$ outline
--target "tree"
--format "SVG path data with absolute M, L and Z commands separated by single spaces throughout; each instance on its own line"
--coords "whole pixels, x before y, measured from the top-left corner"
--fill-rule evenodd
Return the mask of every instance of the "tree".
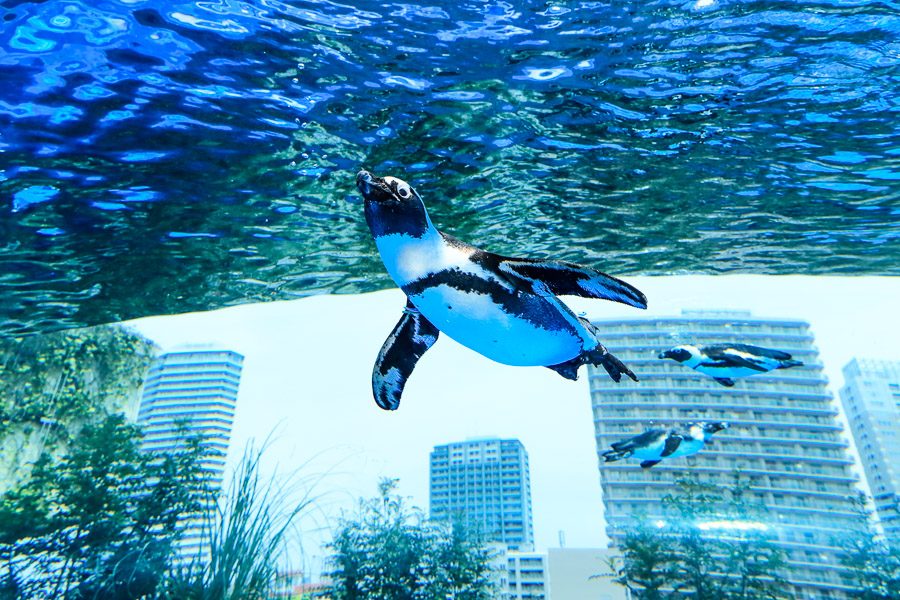
M 852 500 L 856 515 L 856 527 L 839 542 L 842 548 L 841 562 L 847 569 L 847 583 L 855 589 L 850 593 L 851 597 L 866 600 L 888 600 L 900 597 L 900 543 L 878 536 L 872 525 L 871 515 L 868 498 L 861 494 Z
M 171 453 L 142 453 L 139 448 L 140 434 L 138 428 L 125 422 L 121 415 L 110 415 L 98 423 L 84 426 L 65 456 L 54 458 L 45 452 L 36 463 L 27 484 L 5 493 L 0 500 L 0 547 L 6 559 L 4 579 L 7 598 L 129 599 L 146 597 L 154 593 L 171 559 L 173 545 L 179 534 L 179 518 L 199 510 L 207 491 L 200 461 L 203 451 L 196 439 L 187 439 L 182 450 Z
M 379 497 L 361 502 L 357 514 L 341 521 L 331 546 L 333 570 L 330 574 L 333 582 L 331 593 L 336 600 L 444 600 L 449 597 L 458 600 L 486 600 L 493 597 L 490 562 L 491 553 L 478 537 L 460 523 L 446 524 L 427 521 L 420 510 L 407 507 L 400 496 L 395 494 L 396 480 L 383 480 L 379 487 Z
M 626 532 L 625 536 L 619 547 L 622 554 L 621 561 L 613 559 L 609 564 L 616 576 L 613 581 L 628 588 L 634 600 L 660 600 L 666 597 L 666 590 L 670 589 L 678 574 L 678 559 L 667 538 L 661 535 L 657 526 L 646 521 L 642 521 Z
M 749 504 L 746 499 L 746 487 L 736 478 L 734 485 L 727 488 L 700 483 L 692 478 L 676 481 L 677 492 L 663 498 L 664 519 L 653 521 L 644 517 L 627 532 L 620 546 L 622 553 L 621 561 L 611 564 L 617 574 L 616 582 L 627 587 L 635 598 L 642 600 L 688 597 L 697 600 L 748 600 L 760 598 L 780 599 L 789 597 L 787 581 L 780 575 L 786 565 L 785 551 L 774 543 L 774 536 L 759 518 L 765 510 L 765 506 Z
M 179 518 L 198 509 L 207 487 L 199 462 L 203 451 L 196 439 L 187 439 L 179 452 L 149 455 L 139 451 L 140 431 L 118 414 L 135 399 L 152 356 L 153 344 L 141 336 L 115 325 L 0 341 L 0 561 L 0 598 L 141 598 L 153 593 L 171 558 L 172 546 L 179 533 Z

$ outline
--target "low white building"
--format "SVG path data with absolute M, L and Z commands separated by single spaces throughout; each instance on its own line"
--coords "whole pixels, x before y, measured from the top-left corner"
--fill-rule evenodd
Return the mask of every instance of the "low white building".
M 547 555 L 535 552 L 521 552 L 511 551 L 507 553 L 507 562 L 508 600 L 550 600 L 547 564 Z
M 550 594 L 548 598 L 555 600 L 627 600 L 626 588 L 613 582 L 614 574 L 609 562 L 615 551 L 604 548 L 551 548 L 548 552 L 548 574 Z

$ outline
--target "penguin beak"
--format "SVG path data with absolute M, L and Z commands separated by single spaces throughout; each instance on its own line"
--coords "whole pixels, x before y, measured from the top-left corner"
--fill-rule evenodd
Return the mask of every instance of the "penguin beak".
M 356 183 L 359 190 L 365 200 L 370 201 L 381 201 L 391 199 L 394 197 L 383 180 L 374 176 L 366 170 L 360 170 L 356 177 Z
M 669 357 L 668 351 L 664 351 L 660 353 L 659 352 L 658 359 L 664 359 Z
M 365 196 L 367 193 L 369 188 L 374 181 L 372 174 L 365 170 L 360 170 L 356 177 L 356 184 L 361 193 Z

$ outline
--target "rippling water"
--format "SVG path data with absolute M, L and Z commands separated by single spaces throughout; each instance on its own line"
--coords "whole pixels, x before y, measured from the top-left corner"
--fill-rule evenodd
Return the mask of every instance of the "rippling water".
M 359 166 L 408 179 L 424 197 L 439 228 L 502 253 L 561 256 L 617 273 L 900 273 L 900 3 L 883 1 L 449 2 L 432 6 L 383 2 L 92 1 L 58 0 L 38 3 L 6 1 L 0 15 L 0 331 L 20 332 L 328 292 L 364 291 L 390 285 L 367 232 L 353 178 Z

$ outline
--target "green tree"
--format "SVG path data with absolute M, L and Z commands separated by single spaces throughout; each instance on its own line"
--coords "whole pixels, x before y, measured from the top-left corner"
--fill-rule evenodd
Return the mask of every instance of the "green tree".
M 644 518 L 627 532 L 620 547 L 623 557 L 612 565 L 617 574 L 616 581 L 630 590 L 633 597 L 642 600 L 688 597 L 697 600 L 748 600 L 762 598 L 778 599 L 791 597 L 788 584 L 781 574 L 786 566 L 786 553 L 776 544 L 774 535 L 762 522 L 766 507 L 746 501 L 746 488 L 737 478 L 732 486 L 717 486 L 700 483 L 692 478 L 677 481 L 677 491 L 663 498 L 664 519 L 654 521 Z
M 847 533 L 839 543 L 842 548 L 841 562 L 846 568 L 847 584 L 854 588 L 850 593 L 851 597 L 866 600 L 888 600 L 900 598 L 900 543 L 896 540 L 892 540 L 879 536 L 872 525 L 871 513 L 868 498 L 862 494 L 851 499 L 857 516 L 854 530 Z
M 677 556 L 671 546 L 669 539 L 661 534 L 657 525 L 644 520 L 628 530 L 619 546 L 622 556 L 620 560 L 615 559 L 609 563 L 616 576 L 613 581 L 628 588 L 634 600 L 660 600 L 666 597 L 673 583 L 677 580 L 679 564 Z
M 407 507 L 400 496 L 395 494 L 396 480 L 382 480 L 377 498 L 361 501 L 357 514 L 342 521 L 331 545 L 333 570 L 330 574 L 333 582 L 331 593 L 336 600 L 444 600 L 449 597 L 458 600 L 486 600 L 493 597 L 489 549 L 461 523 L 446 524 L 427 521 L 420 510 Z
M 129 599 L 146 597 L 154 593 L 171 559 L 173 545 L 179 534 L 178 519 L 198 511 L 208 492 L 200 462 L 203 451 L 196 439 L 186 438 L 182 450 L 170 453 L 146 453 L 139 451 L 140 431 L 119 415 L 109 415 L 98 423 L 85 425 L 64 456 L 56 458 L 44 453 L 34 466 L 28 482 L 0 497 L 0 550 L 5 558 L 4 591 L 9 598 Z

